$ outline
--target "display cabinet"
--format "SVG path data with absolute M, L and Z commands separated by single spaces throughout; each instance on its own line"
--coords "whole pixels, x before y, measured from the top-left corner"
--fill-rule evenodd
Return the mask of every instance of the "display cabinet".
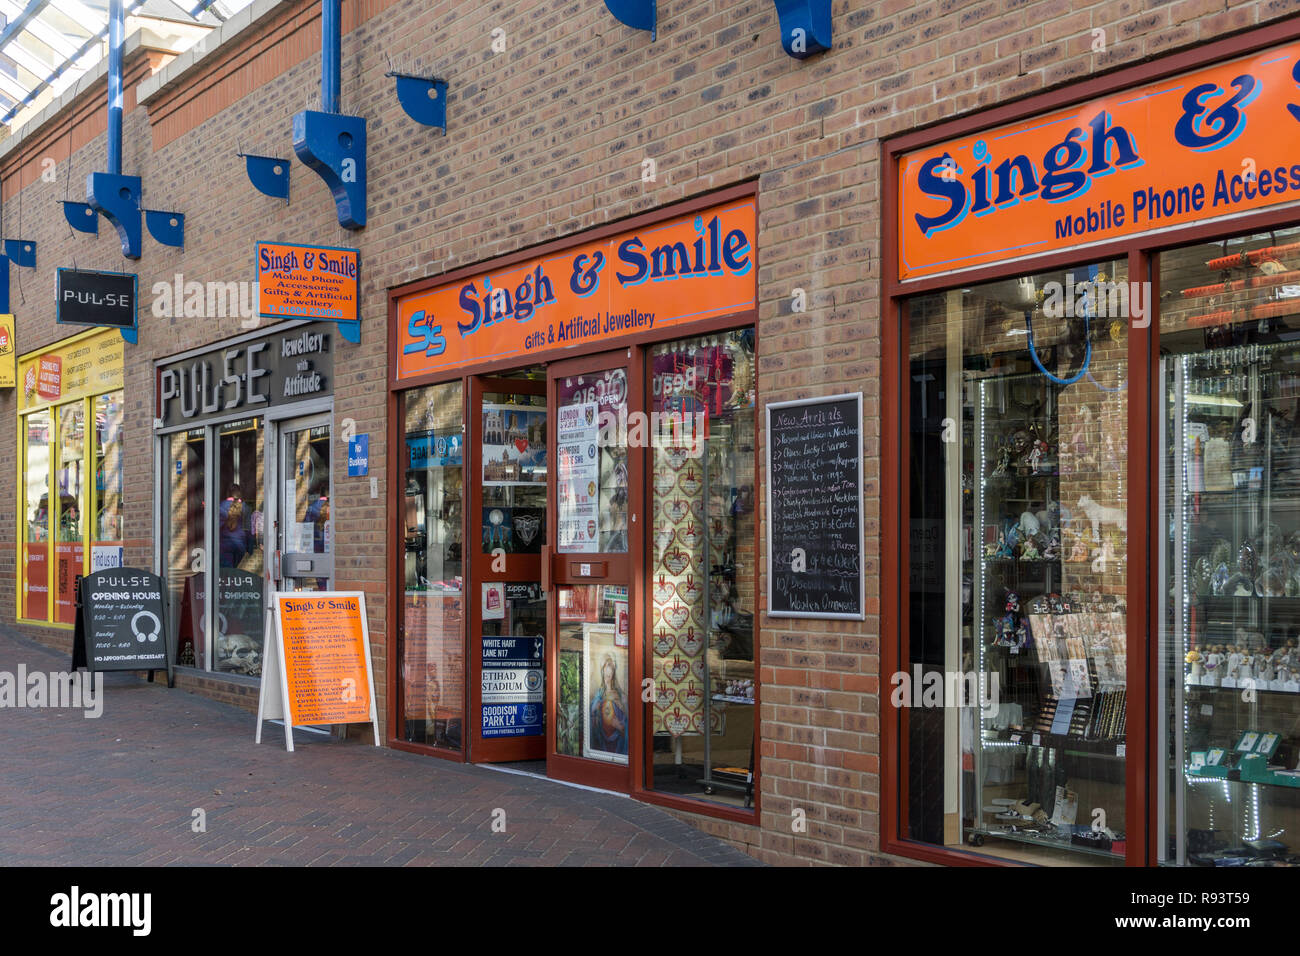
M 1253 323 L 1241 344 L 1171 356 L 1161 364 L 1165 394 L 1166 516 L 1170 540 L 1161 574 L 1169 589 L 1162 597 L 1166 634 L 1162 663 L 1161 740 L 1165 741 L 1160 808 L 1167 840 L 1161 848 L 1160 861 L 1179 864 L 1236 865 L 1300 861 L 1291 855 L 1300 823 L 1300 506 L 1300 436 L 1292 435 L 1300 393 L 1300 347 L 1284 342 L 1250 342 L 1261 337 Z
M 1119 471 L 1117 448 L 1105 455 L 1105 436 L 1092 402 L 1093 384 L 1059 386 L 1040 373 L 980 375 L 967 381 L 971 444 L 964 452 L 972 467 L 962 480 L 963 524 L 975 533 L 961 544 L 972 593 L 968 631 L 975 687 L 965 689 L 972 752 L 966 842 L 978 846 L 995 840 L 1122 860 L 1124 850 L 1123 809 L 1126 714 L 1126 637 L 1123 540 L 1099 501 L 1098 486 L 1113 483 Z

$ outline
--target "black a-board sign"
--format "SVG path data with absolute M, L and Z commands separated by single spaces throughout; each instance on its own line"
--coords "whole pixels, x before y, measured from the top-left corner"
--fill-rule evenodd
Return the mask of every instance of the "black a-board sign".
M 160 576 L 135 568 L 110 568 L 77 579 L 76 610 L 72 670 L 85 666 L 90 671 L 148 671 L 150 681 L 155 670 L 166 670 L 169 686 L 173 685 L 171 643 L 167 635 L 164 582 Z
M 774 617 L 865 619 L 864 536 L 862 493 L 862 394 L 856 393 L 767 404 L 768 615 Z

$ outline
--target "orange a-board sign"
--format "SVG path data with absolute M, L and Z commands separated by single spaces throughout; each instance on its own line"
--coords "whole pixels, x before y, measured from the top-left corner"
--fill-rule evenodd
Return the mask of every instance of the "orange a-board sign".
M 684 323 L 749 311 L 756 307 L 756 202 L 748 197 L 650 225 L 398 298 L 396 377 L 402 379 L 434 373 L 471 363 L 535 355 L 600 342 L 616 347 L 621 338 Z
M 1298 41 L 910 152 L 898 159 L 898 276 L 907 280 L 1138 235 L 1173 226 L 1229 217 L 1253 210 L 1300 200 L 1300 165 L 1294 145 L 1300 140 L 1300 45 Z
M 379 738 L 364 592 L 275 592 L 265 633 L 272 637 L 264 658 L 256 738 L 259 744 L 263 720 L 282 719 L 285 725 L 287 750 L 293 751 L 292 727 L 372 722 L 377 746 Z

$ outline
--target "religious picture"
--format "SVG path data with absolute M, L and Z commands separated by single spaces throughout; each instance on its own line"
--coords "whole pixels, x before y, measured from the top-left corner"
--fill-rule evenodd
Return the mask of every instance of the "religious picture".
M 584 663 L 583 672 L 583 757 L 623 764 L 628 762 L 629 738 L 629 705 L 626 649 L 618 646 L 616 624 L 583 624 Z

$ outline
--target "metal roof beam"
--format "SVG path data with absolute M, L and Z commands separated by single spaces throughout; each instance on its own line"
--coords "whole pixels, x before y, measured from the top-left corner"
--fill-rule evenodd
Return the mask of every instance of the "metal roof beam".
M 6 111 L 0 119 L 0 123 L 8 124 L 21 109 L 28 105 L 46 88 L 64 73 L 77 66 L 80 59 L 106 39 L 109 30 L 106 21 L 100 31 L 89 38 L 72 56 L 65 60 L 36 87 L 24 96 L 18 104 Z M 143 4 L 144 0 L 131 0 L 126 12 L 128 14 Z M 61 3 L 66 3 L 70 0 L 51 0 L 56 7 Z
M 0 33 L 0 47 L 17 37 L 21 33 L 28 23 L 40 14 L 51 0 L 31 0 L 19 16 L 8 24 Z
M 42 19 L 38 18 L 29 23 L 27 29 L 33 38 L 49 47 L 60 56 L 65 58 L 73 53 L 76 47 L 68 35 L 52 27 Z M 21 8 L 11 0 L 0 0 L 0 11 L 12 22 L 21 12 Z

